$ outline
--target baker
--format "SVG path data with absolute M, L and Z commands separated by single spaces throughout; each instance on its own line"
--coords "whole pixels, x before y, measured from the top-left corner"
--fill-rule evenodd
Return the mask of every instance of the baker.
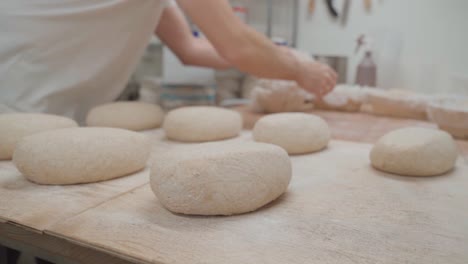
M 0 6 L 0 78 L 1 82 L 0 111 L 47 112 L 71 117 L 82 121 L 89 109 L 97 105 L 112 101 L 122 92 L 144 51 L 152 34 L 156 34 L 177 56 L 185 64 L 221 69 L 235 67 L 244 72 L 265 78 L 293 80 L 306 90 L 320 96 L 326 94 L 335 86 L 337 75 L 332 69 L 323 64 L 302 59 L 289 49 L 276 46 L 264 36 L 246 25 L 235 16 L 227 0 L 178 0 L 177 5 L 171 0 L 94 0 L 90 1 L 68 0 L 41 0 L 29 1 L 3 0 Z M 181 10 L 205 33 L 206 39 L 193 37 Z

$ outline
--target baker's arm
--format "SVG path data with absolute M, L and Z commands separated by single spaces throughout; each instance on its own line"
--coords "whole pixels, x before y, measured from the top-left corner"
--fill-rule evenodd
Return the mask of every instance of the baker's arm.
M 240 70 L 260 77 L 278 79 L 294 80 L 303 88 L 319 96 L 322 96 L 332 90 L 336 83 L 337 75 L 333 70 L 324 64 L 302 59 L 294 54 L 288 49 L 281 48 L 275 45 L 263 35 L 250 28 L 235 16 L 227 0 L 177 0 L 178 4 L 191 19 L 198 25 L 221 56 Z
M 177 6 L 170 6 L 164 10 L 160 21 L 156 29 L 156 35 L 172 50 L 182 63 L 186 65 L 199 66 L 221 69 L 232 67 L 225 59 L 221 57 L 213 46 L 206 39 L 194 37 L 185 18 Z

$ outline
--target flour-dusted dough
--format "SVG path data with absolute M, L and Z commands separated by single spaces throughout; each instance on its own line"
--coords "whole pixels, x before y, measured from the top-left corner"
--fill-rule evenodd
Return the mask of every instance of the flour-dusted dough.
M 372 108 L 372 114 L 401 118 L 407 118 L 425 120 L 427 119 L 426 109 L 428 104 L 432 99 L 432 97 L 428 95 L 418 94 L 411 91 L 403 90 L 392 90 L 388 91 L 375 89 L 375 91 L 368 94 L 368 100 Z
M 438 125 L 439 128 L 448 132 L 456 138 L 468 140 L 468 98 L 460 96 L 454 97 L 445 97 L 440 96 L 440 98 L 429 104 L 427 109 L 428 115 L 430 120 Z
M 452 169 L 454 166 L 458 155 L 455 143 L 450 135 L 446 132 L 433 129 L 414 127 L 410 127 L 392 131 L 381 137 L 371 150 L 370 159 L 373 166 L 378 169 L 387 172 L 407 176 L 433 176 L 442 174 Z
M 257 121 L 253 130 L 253 137 L 255 141 L 268 143 L 277 145 L 285 149 L 290 154 L 301 154 L 313 152 L 320 150 L 326 147 L 330 139 L 330 131 L 326 122 L 321 118 L 312 114 L 298 113 L 281 113 L 268 115 Z
M 185 107 L 170 111 L 167 115 L 163 124 L 163 128 L 168 138 L 173 140 L 185 142 L 201 142 L 222 140 L 234 137 L 238 135 L 242 128 L 242 118 L 240 114 L 234 111 L 217 107 L 201 106 L 195 106 L 193 107 Z
M 49 130 L 78 126 L 74 120 L 65 117 L 47 114 L 33 113 L 9 113 L 0 115 L 0 160 L 11 159 L 17 142 L 26 136 Z
M 171 151 L 155 162 L 151 169 L 150 183 L 153 191 L 163 206 L 173 212 L 194 215 L 228 215 L 245 213 L 256 210 L 274 200 L 287 190 L 292 174 L 291 163 L 286 151 L 274 145 L 252 142 L 213 142 L 181 147 Z
M 19 142 L 13 156 L 13 161 L 19 170 L 27 179 L 40 184 L 52 184 L 56 185 L 86 183 L 107 180 L 129 174 L 143 169 L 149 156 L 151 147 L 148 139 L 145 135 L 126 130 L 114 128 L 68 128 L 40 133 L 26 137 Z
M 251 102 L 250 108 L 256 112 L 272 113 L 287 112 L 304 112 L 312 109 L 314 106 L 313 102 L 314 96 L 298 86 L 297 82 L 284 80 L 264 79 L 259 79 L 250 94 Z
M 340 84 L 335 87 L 332 92 L 320 99 L 315 99 L 314 104 L 317 109 L 330 110 L 335 111 L 356 112 L 361 109 L 361 105 L 367 101 L 367 94 L 370 90 L 370 88 L 353 85 Z
M 164 116 L 164 112 L 158 105 L 140 102 L 114 102 L 93 108 L 87 115 L 86 123 L 88 126 L 111 127 L 127 129 L 137 131 L 158 128 L 162 124 Z

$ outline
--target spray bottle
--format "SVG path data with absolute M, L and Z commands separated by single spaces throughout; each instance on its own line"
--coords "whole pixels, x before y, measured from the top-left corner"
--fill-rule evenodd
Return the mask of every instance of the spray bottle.
M 372 54 L 372 40 L 368 37 L 364 35 L 360 35 L 357 40 L 357 44 L 355 54 L 359 51 L 362 46 L 365 50 L 365 55 L 359 64 L 357 69 L 356 78 L 355 84 L 362 86 L 376 87 L 377 81 L 377 66 L 373 59 Z

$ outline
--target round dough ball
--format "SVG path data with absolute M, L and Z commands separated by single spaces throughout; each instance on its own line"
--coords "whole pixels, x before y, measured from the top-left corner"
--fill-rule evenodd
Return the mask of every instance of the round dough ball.
M 386 172 L 407 176 L 433 176 L 442 174 L 452 169 L 455 165 L 458 154 L 456 145 L 451 136 L 447 133 L 439 130 L 415 127 L 410 127 L 392 131 L 380 138 L 371 150 L 370 157 L 371 163 L 375 168 Z
M 168 113 L 163 124 L 163 128 L 168 138 L 172 140 L 187 142 L 201 142 L 222 140 L 234 137 L 238 135 L 242 128 L 242 118 L 240 114 L 232 110 L 216 107 L 197 106 L 193 107 L 185 107 L 174 110 Z
M 19 142 L 13 156 L 13 161 L 19 170 L 27 179 L 40 184 L 52 184 L 56 185 L 86 183 L 107 180 L 130 174 L 144 168 L 151 149 L 148 138 L 144 135 L 127 130 L 112 128 L 67 128 L 42 133 L 26 137 Z
M 122 128 L 137 131 L 157 128 L 161 126 L 164 116 L 163 110 L 157 105 L 148 103 L 136 102 L 116 102 L 95 107 L 87 114 L 86 124 L 89 126 Z
M 281 113 L 268 115 L 258 120 L 255 125 L 253 131 L 253 137 L 255 141 L 268 143 L 277 145 L 285 149 L 290 154 L 301 154 L 313 152 L 320 150 L 326 147 L 330 139 L 330 131 L 326 122 L 321 118 L 314 115 L 302 113 Z
M 49 130 L 72 127 L 78 127 L 77 123 L 73 120 L 65 117 L 47 114 L 33 113 L 9 113 L 0 115 L 0 160 L 11 159 L 16 145 L 23 137 L 37 133 Z
M 150 183 L 153 191 L 163 206 L 172 212 L 195 215 L 228 215 L 245 213 L 256 210 L 274 200 L 286 191 L 290 181 L 292 172 L 290 159 L 284 150 L 274 145 L 251 142 L 215 142 L 182 147 L 172 150 L 155 163 L 151 169 Z

